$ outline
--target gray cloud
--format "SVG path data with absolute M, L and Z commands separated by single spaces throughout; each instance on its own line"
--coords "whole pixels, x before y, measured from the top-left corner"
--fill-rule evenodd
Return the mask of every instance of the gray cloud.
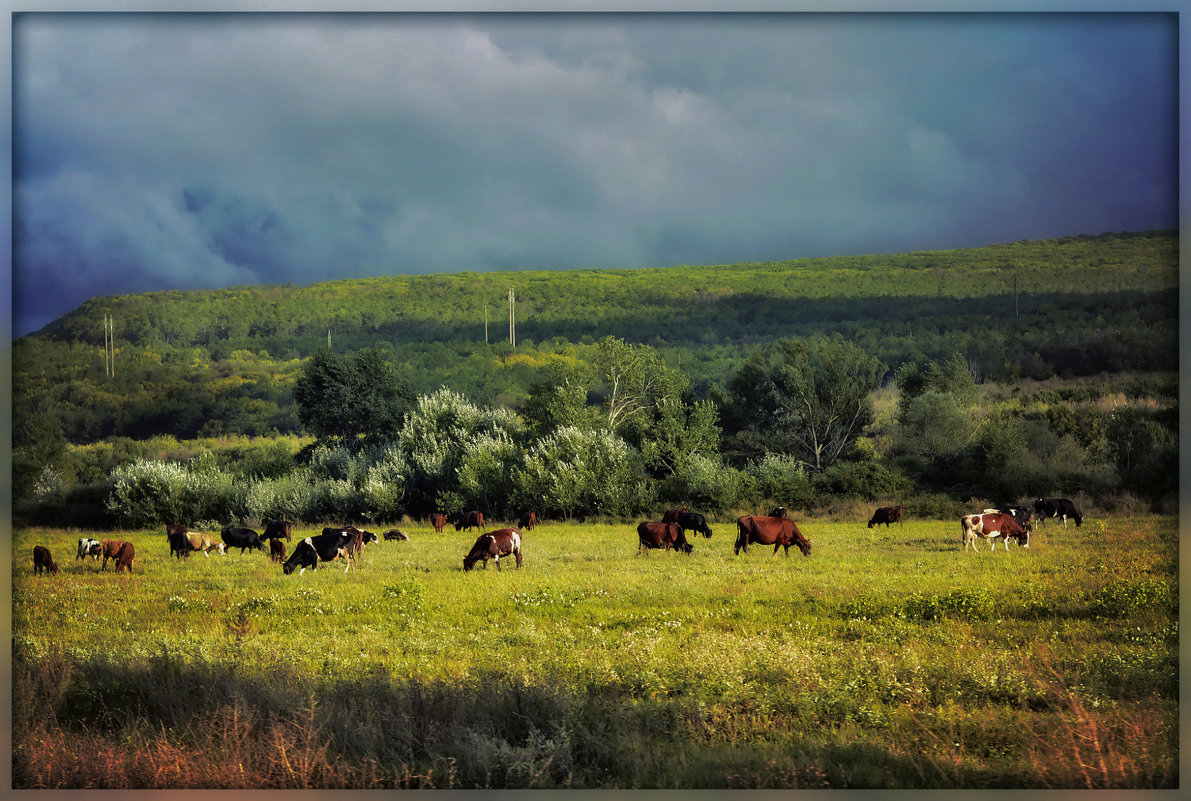
M 52 15 L 19 16 L 14 27 L 16 309 L 19 335 L 95 294 L 467 269 L 629 267 L 967 246 L 1024 238 L 1175 225 L 1175 22 L 1156 16 L 647 15 L 643 16 L 495 15 Z

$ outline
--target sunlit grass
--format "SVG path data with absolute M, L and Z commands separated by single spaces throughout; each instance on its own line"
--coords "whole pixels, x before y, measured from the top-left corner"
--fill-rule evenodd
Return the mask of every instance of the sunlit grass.
M 14 542 L 14 780 L 18 786 L 243 786 L 976 787 L 1173 786 L 1177 781 L 1177 532 L 1170 517 L 1089 521 L 1080 529 L 1047 526 L 1024 548 L 962 552 L 957 522 L 918 521 L 868 530 L 863 522 L 799 521 L 814 547 L 811 559 L 756 546 L 735 557 L 732 521 L 712 521 L 715 536 L 695 539 L 691 556 L 657 551 L 638 557 L 635 526 L 549 523 L 525 534 L 525 565 L 462 571 L 462 561 L 476 534 L 402 524 L 412 540 L 370 545 L 354 571 L 331 565 L 290 577 L 260 552 L 171 560 L 163 530 L 116 533 L 137 546 L 137 573 L 117 575 L 73 558 L 76 531 L 19 530 Z M 135 760 L 159 760 L 187 744 L 211 751 L 202 770 L 133 770 Z M 233 752 L 209 733 L 231 710 L 244 776 L 220 766 Z M 32 576 L 32 545 L 47 544 L 63 571 L 56 577 Z M 83 757 L 106 750 L 123 754 L 127 767 L 99 776 Z M 277 759 L 279 743 L 304 750 L 306 775 Z M 1084 735 L 1097 735 L 1096 770 L 1090 772 Z M 316 529 L 295 530 L 291 547 Z

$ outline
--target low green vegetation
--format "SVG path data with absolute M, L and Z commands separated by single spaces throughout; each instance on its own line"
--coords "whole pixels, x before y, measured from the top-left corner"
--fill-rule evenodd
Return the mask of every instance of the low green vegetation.
M 691 556 L 659 551 L 639 558 L 633 524 L 549 523 L 525 533 L 524 568 L 461 570 L 474 535 L 401 521 L 411 540 L 368 546 L 356 571 L 330 566 L 290 577 L 261 553 L 170 559 L 162 526 L 114 533 L 136 545 L 138 560 L 131 576 L 73 558 L 78 531 L 32 528 L 15 531 L 13 579 L 13 782 L 17 788 L 69 787 L 334 788 L 1177 788 L 1178 784 L 1178 535 L 1175 517 L 1089 515 L 1080 529 L 1050 523 L 1036 532 L 1030 547 L 962 552 L 958 522 L 912 515 L 904 524 L 868 529 L 861 514 L 798 518 L 814 554 L 771 557 L 760 545 L 734 557 L 731 518 L 714 517 L 712 539 L 697 538 Z M 35 543 L 49 546 L 61 570 L 57 575 L 33 576 L 30 552 Z

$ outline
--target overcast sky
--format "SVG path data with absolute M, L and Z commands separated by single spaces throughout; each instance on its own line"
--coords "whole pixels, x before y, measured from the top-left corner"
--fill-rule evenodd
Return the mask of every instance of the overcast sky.
M 31 332 L 95 295 L 459 270 L 670 266 L 963 247 L 1084 233 L 1177 227 L 1177 20 L 1171 15 L 1096 14 L 780 15 L 122 15 L 18 14 L 13 23 L 14 206 L 14 336 Z

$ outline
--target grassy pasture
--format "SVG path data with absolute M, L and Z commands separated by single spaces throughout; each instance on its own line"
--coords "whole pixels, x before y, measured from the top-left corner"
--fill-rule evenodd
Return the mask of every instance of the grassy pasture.
M 170 560 L 163 530 L 114 533 L 135 543 L 137 573 L 115 575 L 74 559 L 76 531 L 25 529 L 13 534 L 13 774 L 16 787 L 451 787 L 834 788 L 1178 787 L 1178 531 L 1175 517 L 1087 520 L 1081 529 L 1051 524 L 1037 531 L 1030 548 L 963 553 L 957 521 L 917 521 L 869 530 L 862 521 L 799 521 L 813 545 L 812 556 L 771 557 L 768 547 L 733 556 L 734 524 L 715 520 L 712 539 L 697 538 L 692 556 L 656 552 L 638 558 L 634 525 L 547 523 L 525 534 L 524 568 L 461 570 L 474 535 L 403 524 L 412 541 L 368 546 L 358 570 L 325 569 L 288 576 L 260 553 Z M 49 546 L 62 572 L 34 577 L 30 550 L 37 543 Z

